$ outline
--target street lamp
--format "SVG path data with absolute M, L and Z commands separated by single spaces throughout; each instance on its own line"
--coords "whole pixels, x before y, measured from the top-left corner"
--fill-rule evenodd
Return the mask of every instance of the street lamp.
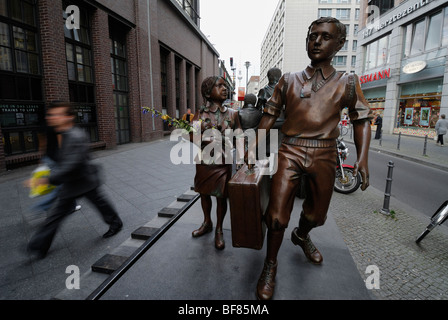
M 249 61 L 247 61 L 245 62 L 246 70 L 246 92 L 247 94 L 248 80 L 248 69 L 250 66 L 251 65 Z

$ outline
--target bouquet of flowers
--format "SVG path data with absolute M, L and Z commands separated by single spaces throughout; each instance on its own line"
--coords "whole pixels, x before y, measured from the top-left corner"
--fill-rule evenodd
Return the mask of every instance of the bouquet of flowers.
M 153 117 L 159 117 L 170 125 L 180 129 L 185 129 L 188 133 L 193 132 L 193 133 L 197 132 L 197 129 L 187 121 L 185 120 L 170 117 L 169 115 L 161 113 L 162 112 L 158 111 L 153 108 L 149 107 L 142 107 L 142 110 L 144 114 L 151 113 Z
M 49 177 L 50 173 L 50 168 L 46 165 L 41 165 L 32 172 L 31 178 L 29 182 L 30 190 L 29 197 L 32 198 L 44 195 L 49 193 L 55 189 L 55 185 L 45 184 L 41 184 L 37 185 L 36 182 L 39 178 Z

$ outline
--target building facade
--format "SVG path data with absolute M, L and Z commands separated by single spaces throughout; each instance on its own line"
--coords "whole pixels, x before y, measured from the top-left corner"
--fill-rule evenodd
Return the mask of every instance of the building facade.
M 448 64 L 447 60 L 448 46 L 448 0 L 429 0 L 385 1 L 371 0 L 362 4 L 363 17 L 360 22 L 361 26 L 358 36 L 359 49 L 356 70 L 360 76 L 361 86 L 366 97 L 369 101 L 372 109 L 377 113 L 383 115 L 383 131 L 389 133 L 400 133 L 409 135 L 434 137 L 434 125 L 441 114 L 448 114 Z
M 38 158 L 39 141 L 38 136 L 44 125 L 46 106 L 53 101 L 71 101 L 76 107 L 76 122 L 89 134 L 92 147 L 112 148 L 119 144 L 152 140 L 163 136 L 167 128 L 161 120 L 141 113 L 141 106 L 150 106 L 174 117 L 181 117 L 188 107 L 194 111 L 195 107 L 202 104 L 200 86 L 203 78 L 218 74 L 218 53 L 199 29 L 199 0 L 134 0 L 124 1 L 102 0 L 0 0 L 0 171 Z
M 270 68 L 276 67 L 282 70 L 283 73 L 288 72 L 294 72 L 302 70 L 309 64 L 309 60 L 306 49 L 306 39 L 308 28 L 312 21 L 320 17 L 331 16 L 336 18 L 346 25 L 347 29 L 347 39 L 346 43 L 333 60 L 333 66 L 339 71 L 354 72 L 356 64 L 357 41 L 358 25 L 360 10 L 360 0 L 280 0 L 276 9 L 261 46 L 260 87 L 264 87 L 268 82 L 267 73 Z

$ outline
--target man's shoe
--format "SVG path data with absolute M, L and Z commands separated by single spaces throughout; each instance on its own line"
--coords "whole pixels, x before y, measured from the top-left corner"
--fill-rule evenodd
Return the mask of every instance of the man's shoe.
M 213 224 L 211 223 L 203 223 L 199 229 L 193 231 L 192 234 L 193 237 L 199 237 L 203 235 L 212 231 L 213 229 Z
M 121 225 L 111 225 L 109 229 L 103 236 L 103 238 L 108 238 L 115 235 L 116 234 L 122 229 L 123 224 L 119 224 Z
M 73 210 L 72 213 L 80 210 L 81 209 L 81 205 L 76 205 Z
M 215 248 L 219 250 L 223 250 L 225 248 L 225 244 L 223 235 L 223 231 L 221 230 L 216 230 L 215 235 Z
M 305 255 L 312 263 L 317 264 L 321 264 L 323 260 L 323 258 L 321 254 L 317 248 L 315 247 L 310 238 L 309 233 L 305 239 L 300 238 L 297 234 L 297 232 L 298 228 L 296 228 L 292 231 L 291 236 L 291 240 L 295 245 L 299 245 L 302 249 Z
M 277 262 L 274 263 L 269 261 L 265 261 L 263 269 L 257 284 L 257 288 L 256 295 L 259 300 L 270 300 L 274 294 L 275 284 L 275 280 L 277 269 Z

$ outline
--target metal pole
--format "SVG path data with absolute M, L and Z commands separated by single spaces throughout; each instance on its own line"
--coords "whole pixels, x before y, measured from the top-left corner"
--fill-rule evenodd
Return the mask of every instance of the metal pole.
M 389 161 L 388 166 L 388 171 L 386 181 L 386 188 L 384 198 L 383 208 L 381 209 L 381 213 L 388 215 L 390 214 L 389 206 L 391 193 L 392 176 L 393 172 L 394 165 L 393 161 Z
M 401 134 L 401 133 L 400 131 L 398 137 L 397 150 L 400 150 Z
M 245 62 L 246 70 L 246 93 L 247 95 L 248 81 L 249 83 L 248 74 L 248 69 L 251 65 L 249 61 L 247 61 Z
M 423 152 L 423 156 L 427 156 L 426 152 L 427 150 L 427 145 L 428 135 L 425 135 L 424 146 Z
M 379 146 L 382 146 L 382 129 L 380 133 Z

